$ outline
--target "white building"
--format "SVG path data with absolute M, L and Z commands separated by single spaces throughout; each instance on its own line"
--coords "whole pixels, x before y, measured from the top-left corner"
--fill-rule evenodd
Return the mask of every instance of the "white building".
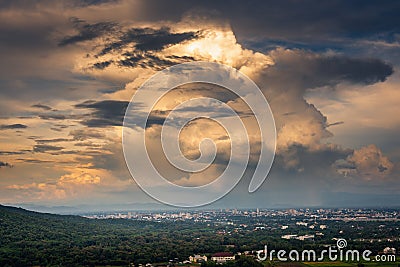
M 288 239 L 286 240 L 295 239 L 297 238 L 297 235 L 295 234 L 287 234 L 289 235 L 284 235 L 280 237 L 283 239 Z
M 302 235 L 304 236 L 299 236 L 295 239 L 297 239 L 301 241 L 303 241 L 307 239 L 312 239 L 316 236 L 312 235 Z
M 189 256 L 189 261 L 195 263 L 206 262 L 207 260 L 207 256 L 203 255 L 204 256 L 199 255 L 195 255 L 193 256 Z
M 394 248 L 387 247 L 383 249 L 383 253 L 386 254 L 396 254 L 396 249 Z
M 232 253 L 228 252 L 220 252 L 212 255 L 211 260 L 220 263 L 224 263 L 228 261 L 231 261 L 235 259 L 235 257 Z

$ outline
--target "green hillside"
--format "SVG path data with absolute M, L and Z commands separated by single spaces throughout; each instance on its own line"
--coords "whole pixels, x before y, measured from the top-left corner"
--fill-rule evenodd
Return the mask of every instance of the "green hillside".
M 177 257 L 184 260 L 194 251 L 199 252 L 214 251 L 221 248 L 219 240 L 210 238 L 212 233 L 203 227 L 197 230 L 193 224 L 189 225 L 184 223 L 159 223 L 128 220 L 99 220 L 87 219 L 77 216 L 67 216 L 38 213 L 12 207 L 0 206 L 0 266 L 33 266 L 37 265 L 46 266 L 74 266 L 113 265 L 127 265 L 131 263 L 164 262 Z M 199 242 L 193 243 L 193 230 L 202 238 Z
M 287 224 L 294 229 L 299 229 L 299 234 L 309 233 L 310 229 L 306 228 L 296 228 L 296 220 L 289 220 L 285 216 L 281 218 L 239 217 L 235 215 L 228 218 L 239 225 L 246 224 L 250 227 L 240 228 L 231 224 L 223 223 L 226 219 L 223 214 L 212 222 L 174 221 L 165 220 L 161 222 L 121 219 L 89 219 L 78 216 L 55 215 L 28 211 L 20 208 L 0 206 L 0 266 L 126 266 L 150 263 L 165 263 L 170 261 L 183 262 L 192 254 L 204 254 L 210 257 L 214 252 L 228 251 L 234 253 L 256 250 L 263 248 L 264 244 L 274 244 L 274 249 L 299 250 L 308 249 L 321 250 L 325 244 L 330 244 L 341 228 L 344 230 L 349 240 L 364 236 L 380 236 L 395 239 L 398 235 L 399 222 L 388 222 L 386 227 L 382 222 L 357 222 L 357 228 L 351 223 L 335 221 L 331 222 L 325 221 L 328 225 L 324 235 L 309 241 L 291 240 L 282 239 L 281 236 L 286 233 L 279 225 Z M 262 262 L 266 266 L 364 266 L 356 262 L 321 262 L 299 263 L 289 262 L 285 263 L 274 260 L 274 262 Z M 250 257 L 242 257 L 223 266 L 262 266 Z M 389 244 L 397 248 L 400 241 L 368 243 L 368 248 L 372 250 L 374 255 L 378 254 L 381 248 Z M 359 241 L 352 241 L 348 246 L 361 251 L 365 249 L 366 243 Z M 398 261 L 386 264 L 374 262 L 362 263 L 366 266 L 398 266 Z M 255 225 L 267 225 L 271 229 L 262 231 L 254 230 Z M 205 266 L 216 266 L 212 262 L 208 261 Z

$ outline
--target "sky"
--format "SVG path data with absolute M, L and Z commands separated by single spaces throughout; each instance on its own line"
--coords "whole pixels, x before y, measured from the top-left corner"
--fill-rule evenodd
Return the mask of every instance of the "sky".
M 268 101 L 276 124 L 276 155 L 268 178 L 256 192 L 250 194 L 247 189 L 258 159 L 260 133 L 248 109 L 239 98 L 216 86 L 201 84 L 182 86 L 173 90 L 155 105 L 146 133 L 149 154 L 155 166 L 169 181 L 182 186 L 204 185 L 214 180 L 224 171 L 230 156 L 230 140 L 221 124 L 205 119 L 194 120 L 182 130 L 179 141 L 183 154 L 191 160 L 199 156 L 198 144 L 205 138 L 213 139 L 217 148 L 216 160 L 202 173 L 184 173 L 173 168 L 166 160 L 160 142 L 160 133 L 165 119 L 173 108 L 188 99 L 206 97 L 218 99 L 238 111 L 249 133 L 251 152 L 248 167 L 237 187 L 226 196 L 214 203 L 214 207 L 307 207 L 318 206 L 341 207 L 398 206 L 400 202 L 400 73 L 400 3 L 395 1 L 166 1 L 157 0 L 127 1 L 76 1 L 1 1 L 0 9 L 0 203 L 53 206 L 126 207 L 157 202 L 142 191 L 132 178 L 125 163 L 122 147 L 122 132 L 125 110 L 138 88 L 154 74 L 176 64 L 200 61 L 220 63 L 237 69 L 255 82 Z M 204 104 L 187 112 L 218 111 Z

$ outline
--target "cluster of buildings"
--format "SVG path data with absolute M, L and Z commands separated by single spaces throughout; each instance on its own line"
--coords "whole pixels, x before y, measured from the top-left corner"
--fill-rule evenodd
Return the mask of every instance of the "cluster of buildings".
M 196 264 L 200 264 L 209 260 L 213 261 L 220 264 L 225 263 L 229 261 L 234 261 L 236 255 L 230 252 L 217 252 L 219 253 L 214 253 L 210 258 L 205 255 L 201 255 L 199 254 L 191 256 L 189 256 L 188 260 L 186 260 L 182 262 L 179 263 L 181 264 L 187 265 Z M 383 254 L 391 254 L 396 255 L 396 248 L 387 247 L 382 250 Z M 300 238 L 313 238 L 312 236 L 308 236 L 286 235 L 287 239 L 298 239 L 303 240 Z M 245 251 L 243 255 L 250 256 L 254 256 L 252 251 Z M 150 263 L 149 263 L 145 265 L 140 264 L 139 267 L 153 267 L 154 265 Z M 243 253 L 237 253 L 238 256 L 242 255 L 242 254 Z M 170 265 L 169 264 L 165 266 L 175 266 L 173 265 L 174 264 Z
M 196 264 L 200 264 L 209 260 L 213 261 L 217 263 L 225 263 L 229 261 L 234 261 L 236 256 L 232 253 L 228 252 L 220 252 L 213 254 L 210 258 L 210 259 L 205 255 L 197 255 L 189 256 L 189 259 L 182 262 L 179 262 L 179 264 L 187 265 Z M 177 263 L 174 261 L 170 260 L 169 264 L 164 265 L 160 265 L 158 264 L 154 265 L 151 263 L 143 264 L 139 264 L 139 267 L 144 267 L 165 266 L 174 266 L 174 262 Z M 130 266 L 134 266 L 133 264 Z
M 220 253 L 216 253 L 211 256 L 211 261 L 213 261 L 219 263 L 224 263 L 228 261 L 232 261 L 235 260 L 235 256 L 233 253 L 227 252 L 218 252 Z M 185 263 L 198 263 L 207 262 L 208 259 L 207 256 L 203 255 L 204 256 L 198 255 L 193 255 L 195 256 L 190 256 L 188 261 L 182 262 Z
M 285 218 L 289 217 L 294 218 L 314 220 L 331 220 L 354 221 L 400 221 L 400 213 L 396 210 L 360 209 L 288 209 L 276 210 L 268 209 L 262 210 L 258 209 L 241 210 L 235 209 L 205 210 L 177 211 L 135 211 L 112 213 L 100 213 L 85 215 L 84 217 L 96 219 L 128 219 L 150 221 L 182 221 L 205 222 L 214 222 L 234 224 L 233 220 L 241 218 L 245 219 L 248 218 L 265 217 L 270 218 Z
M 311 239 L 311 240 L 315 238 L 315 235 L 303 235 L 299 236 L 295 234 L 287 234 L 289 235 L 284 235 L 280 237 L 283 239 L 288 239 L 286 240 L 295 239 L 302 241 L 306 240 Z
M 392 247 L 393 248 L 389 247 L 385 247 L 383 250 L 383 253 L 386 254 L 394 254 L 395 256 L 396 252 L 396 249 Z

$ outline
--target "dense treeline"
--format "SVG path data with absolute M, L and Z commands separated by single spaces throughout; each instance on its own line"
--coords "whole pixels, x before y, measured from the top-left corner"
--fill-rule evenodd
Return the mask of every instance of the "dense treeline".
M 235 261 L 229 261 L 223 264 L 219 264 L 215 262 L 211 261 L 203 262 L 201 265 L 201 267 L 263 267 L 264 265 L 259 262 L 258 262 L 254 259 L 255 258 L 242 256 L 242 257 L 237 258 Z
M 65 216 L 35 213 L 15 208 L 0 206 L 0 266 L 8 266 L 59 265 L 66 266 L 89 265 L 128 265 L 132 263 L 164 262 L 176 258 L 185 259 L 195 251 L 199 253 L 205 253 L 223 249 L 221 238 L 216 238 L 212 230 L 201 224 L 194 225 L 182 222 L 170 223 L 161 223 L 126 220 L 95 220 L 74 216 Z

